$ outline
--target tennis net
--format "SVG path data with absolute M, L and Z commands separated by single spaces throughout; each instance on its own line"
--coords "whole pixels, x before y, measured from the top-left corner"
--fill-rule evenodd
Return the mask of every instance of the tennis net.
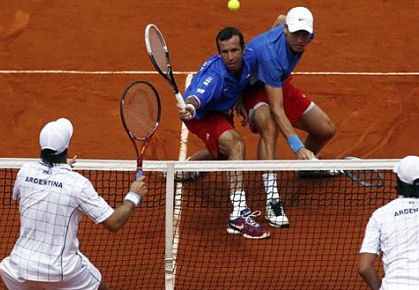
M 319 161 L 282 161 L 270 162 L 252 161 L 230 162 L 219 161 L 197 162 L 149 161 L 144 164 L 150 193 L 143 201 L 133 217 L 120 232 L 113 234 L 84 217 L 79 230 L 80 248 L 101 271 L 110 289 L 321 289 L 366 289 L 357 272 L 358 253 L 368 218 L 375 209 L 395 198 L 395 179 L 391 170 L 397 160 L 324 160 Z M 263 217 L 266 199 L 262 173 L 275 171 L 278 181 L 278 187 L 290 224 L 290 228 L 270 228 L 271 238 L 264 240 L 249 240 L 237 235 L 227 235 L 226 227 L 231 207 L 229 199 L 229 182 L 224 173 L 233 171 L 243 171 L 245 182 L 247 203 L 254 210 L 261 210 L 262 214 L 257 221 L 269 228 Z M 98 192 L 114 207 L 120 204 L 134 178 L 136 165 L 134 161 L 79 160 L 74 169 L 91 180 Z M 19 166 L 31 159 L 0 159 L 0 229 L 0 258 L 8 256 L 19 234 L 19 221 L 18 204 L 11 197 L 12 188 Z M 338 170 L 343 174 L 333 177 L 300 178 L 298 173 L 302 171 L 315 171 L 327 169 Z M 197 179 L 181 183 L 174 182 L 175 173 L 196 171 L 203 173 Z

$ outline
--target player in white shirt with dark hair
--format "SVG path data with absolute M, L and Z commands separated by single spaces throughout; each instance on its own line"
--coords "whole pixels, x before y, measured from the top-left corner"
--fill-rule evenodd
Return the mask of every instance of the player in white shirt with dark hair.
M 140 201 L 148 192 L 143 178 L 131 184 L 130 192 L 126 196 L 124 202 L 114 210 L 96 191 L 89 180 L 78 173 L 72 171 L 71 166 L 67 164 L 67 151 L 73 132 L 73 126 L 69 120 L 62 118 L 44 125 L 40 133 L 41 161 L 23 165 L 18 173 L 13 190 L 13 198 L 19 200 L 20 223 L 20 235 L 10 255 L 2 260 L 0 267 L 0 272 L 4 283 L 9 290 L 41 289 L 80 290 L 108 289 L 98 269 L 80 252 L 77 233 L 80 220 L 83 215 L 89 216 L 95 223 L 99 223 L 112 232 L 118 231 L 127 221 Z
M 394 171 L 397 175 L 397 192 L 399 196 L 394 200 L 376 210 L 372 215 L 366 228 L 365 235 L 360 251 L 359 272 L 361 276 L 371 289 L 379 290 L 408 290 L 419 289 L 419 157 L 415 156 L 408 156 L 404 158 L 395 166 Z M 375 260 L 382 253 L 382 259 L 385 275 L 381 278 L 374 266 Z

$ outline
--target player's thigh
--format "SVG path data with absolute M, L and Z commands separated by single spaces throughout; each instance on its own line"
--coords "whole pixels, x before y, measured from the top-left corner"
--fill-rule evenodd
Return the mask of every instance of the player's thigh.
M 0 271 L 1 277 L 6 288 L 6 289 L 11 290 L 38 290 L 43 288 L 35 282 L 31 281 L 27 281 L 23 279 L 16 274 L 13 270 L 9 262 L 8 258 L 5 258 L 1 263 L 0 267 Z
M 227 159 L 236 160 L 243 160 L 244 158 L 245 148 L 243 140 L 240 134 L 234 129 L 230 129 L 223 132 L 220 136 L 218 142 L 218 149 L 220 153 L 227 157 Z
M 205 144 L 209 152 L 210 152 L 214 159 L 225 159 L 224 153 L 220 150 L 219 145 L 219 141 L 221 136 L 227 131 L 234 130 L 234 122 L 232 116 L 221 113 L 214 113 L 201 120 L 195 120 L 195 119 L 185 122 L 185 124 L 191 133 L 192 133 L 202 140 Z
M 83 256 L 82 261 L 81 268 L 77 269 L 67 276 L 63 282 L 50 283 L 46 284 L 49 285 L 44 289 L 59 290 L 97 290 L 101 284 L 102 277 L 99 271 L 87 258 Z
M 307 111 L 303 113 L 301 117 L 294 125 L 294 126 L 311 134 L 319 136 L 325 136 L 334 135 L 336 129 L 334 124 L 326 113 L 319 107 L 313 103 L 307 109 Z

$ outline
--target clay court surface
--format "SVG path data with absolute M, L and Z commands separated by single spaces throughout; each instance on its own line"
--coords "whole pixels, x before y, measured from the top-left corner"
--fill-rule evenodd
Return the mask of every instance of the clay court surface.
M 349 155 L 364 158 L 399 158 L 409 154 L 419 155 L 419 75 L 417 23 L 419 5 L 417 1 L 398 0 L 368 1 L 311 1 L 243 0 L 239 12 L 228 12 L 225 0 L 203 0 L 199 2 L 182 0 L 166 1 L 100 0 L 80 1 L 33 0 L 0 2 L 0 70 L 9 70 L 14 72 L 0 74 L 1 121 L 0 126 L 0 157 L 35 157 L 39 156 L 38 141 L 39 129 L 47 122 L 62 116 L 70 118 L 75 127 L 70 155 L 77 154 L 80 159 L 134 159 L 134 153 L 122 127 L 119 115 L 119 99 L 124 87 L 133 80 L 150 80 L 160 92 L 164 104 L 161 125 L 150 146 L 146 158 L 152 160 L 178 160 L 181 123 L 178 119 L 173 96 L 167 83 L 155 74 L 140 74 L 116 73 L 123 71 L 153 71 L 146 53 L 143 37 L 145 25 L 155 23 L 164 33 L 170 49 L 175 70 L 181 72 L 195 72 L 208 56 L 216 53 L 214 37 L 223 26 L 235 26 L 241 29 L 247 40 L 269 28 L 279 13 L 285 14 L 291 7 L 301 5 L 309 7 L 315 16 L 315 38 L 297 67 L 296 72 L 321 72 L 315 75 L 296 74 L 293 81 L 324 110 L 336 124 L 337 134 L 323 152 L 323 158 L 341 158 Z M 240 128 L 247 145 L 247 159 L 254 159 L 257 137 L 244 128 Z M 278 144 L 280 160 L 294 158 L 281 137 Z M 88 74 L 44 73 L 48 70 L 111 72 L 116 74 Z M 189 153 L 201 148 L 201 142 L 190 135 L 188 146 Z M 176 75 L 179 86 L 184 87 L 186 74 Z M 29 70 L 42 70 L 43 73 L 23 73 Z M 327 74 L 327 72 L 344 72 L 352 74 Z M 378 73 L 368 76 L 362 73 Z
M 195 1 L 98 1 L 65 1 L 30 0 L 24 1 L 8 1 L 0 3 L 0 68 L 4 70 L 71 70 L 94 71 L 152 71 L 152 66 L 146 55 L 143 37 L 144 26 L 149 23 L 156 23 L 165 34 L 171 50 L 175 69 L 179 71 L 196 71 L 205 59 L 216 52 L 214 38 L 219 29 L 228 25 L 238 26 L 248 39 L 270 27 L 276 16 L 297 5 L 307 5 L 315 15 L 315 40 L 309 47 L 297 68 L 297 72 L 417 72 L 419 60 L 416 56 L 419 39 L 416 37 L 418 2 L 414 1 L 306 1 L 270 1 L 243 0 L 241 9 L 234 13 L 227 10 L 224 1 L 203 0 L 197 5 L 191 5 Z M 163 120 L 148 156 L 149 159 L 178 160 L 178 147 L 163 145 L 179 137 L 180 123 L 176 119 L 174 100 L 168 86 L 156 75 L 0 74 L 1 107 L 2 111 L 0 157 L 38 157 L 38 129 L 47 121 L 64 115 L 74 121 L 75 129 L 71 153 L 85 159 L 133 159 L 132 150 L 119 122 L 118 101 L 124 86 L 135 79 L 147 79 L 157 86 L 163 98 Z M 419 154 L 418 135 L 419 106 L 418 75 L 384 76 L 370 76 L 352 75 L 337 76 L 321 75 L 317 76 L 295 75 L 294 82 L 309 95 L 330 115 L 337 127 L 337 136 L 323 152 L 324 158 L 337 158 L 347 155 L 369 158 L 398 158 L 407 154 Z M 256 137 L 244 129 L 242 131 L 248 145 L 247 156 L 254 160 Z M 278 145 L 280 158 L 293 158 L 284 142 L 281 138 Z M 192 152 L 202 145 L 192 137 L 187 151 Z M 178 84 L 183 87 L 186 75 L 177 76 Z

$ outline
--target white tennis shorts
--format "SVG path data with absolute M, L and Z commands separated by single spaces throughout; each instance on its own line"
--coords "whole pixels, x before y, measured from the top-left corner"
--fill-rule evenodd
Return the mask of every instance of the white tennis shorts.
M 83 259 L 82 267 L 73 273 L 69 279 L 65 279 L 65 281 L 59 282 L 28 281 L 20 277 L 14 271 L 11 265 L 8 256 L 0 263 L 0 273 L 6 287 L 10 290 L 97 290 L 101 281 L 101 275 L 99 271 L 87 258 Z

